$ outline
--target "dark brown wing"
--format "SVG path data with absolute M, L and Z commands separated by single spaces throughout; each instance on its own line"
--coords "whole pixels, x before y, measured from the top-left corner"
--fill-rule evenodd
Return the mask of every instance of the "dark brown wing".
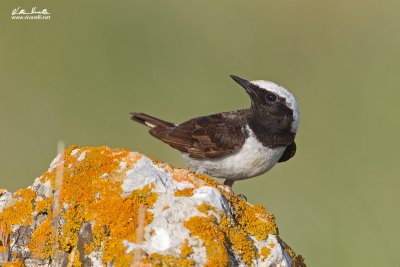
M 245 141 L 246 133 L 244 127 L 242 116 L 233 116 L 231 112 L 211 115 L 190 120 L 172 128 L 166 128 L 156 127 L 151 129 L 150 132 L 153 136 L 159 139 L 180 151 L 189 153 L 189 156 L 195 158 L 216 158 L 224 156 L 233 152 L 240 148 Z
M 294 156 L 296 152 L 296 144 L 293 140 L 293 143 L 289 144 L 286 148 L 283 154 L 279 160 L 277 161 L 280 162 L 284 162 L 288 160 Z

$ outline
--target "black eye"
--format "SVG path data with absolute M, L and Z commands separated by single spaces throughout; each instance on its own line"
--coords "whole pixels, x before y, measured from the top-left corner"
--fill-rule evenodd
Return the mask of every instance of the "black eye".
M 276 101 L 277 98 L 276 95 L 269 93 L 270 94 L 266 94 L 268 95 L 266 96 L 268 101 L 272 102 Z

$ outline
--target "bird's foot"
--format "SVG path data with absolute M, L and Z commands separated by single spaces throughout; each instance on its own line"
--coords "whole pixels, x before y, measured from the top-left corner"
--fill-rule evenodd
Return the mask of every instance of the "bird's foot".
M 238 197 L 242 199 L 246 202 L 247 202 L 247 197 L 243 194 L 238 194 Z
M 232 191 L 232 187 L 235 181 L 235 180 L 226 179 L 224 182 L 224 186 L 225 185 L 229 186 Z M 238 197 L 242 199 L 247 202 L 247 198 L 246 196 L 242 194 L 238 194 Z

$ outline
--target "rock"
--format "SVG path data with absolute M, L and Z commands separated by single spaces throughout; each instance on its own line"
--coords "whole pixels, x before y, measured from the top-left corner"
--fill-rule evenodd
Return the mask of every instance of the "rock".
M 0 254 L 0 265 L 5 266 L 171 266 L 306 266 L 301 256 L 296 256 L 293 250 L 280 239 L 274 216 L 266 211 L 262 206 L 249 204 L 232 192 L 229 187 L 219 184 L 206 176 L 175 168 L 167 164 L 157 162 L 143 155 L 123 149 L 111 149 L 107 147 L 78 147 L 74 146 L 67 149 L 52 162 L 48 171 L 34 181 L 33 186 L 10 193 L 5 190 L 0 191 L 0 225 L 1 231 Z

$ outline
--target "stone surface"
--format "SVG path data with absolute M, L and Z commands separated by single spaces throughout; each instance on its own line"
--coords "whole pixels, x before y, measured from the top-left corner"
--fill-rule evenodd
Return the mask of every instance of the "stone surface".
M 5 266 L 305 266 L 302 257 L 295 254 L 293 250 L 280 239 L 274 216 L 266 211 L 262 206 L 249 204 L 232 192 L 229 187 L 219 184 L 206 176 L 197 174 L 181 169 L 176 169 L 165 163 L 159 163 L 143 155 L 123 149 L 111 149 L 107 147 L 70 147 L 54 159 L 48 171 L 34 181 L 32 186 L 12 193 L 0 189 L 0 265 Z

